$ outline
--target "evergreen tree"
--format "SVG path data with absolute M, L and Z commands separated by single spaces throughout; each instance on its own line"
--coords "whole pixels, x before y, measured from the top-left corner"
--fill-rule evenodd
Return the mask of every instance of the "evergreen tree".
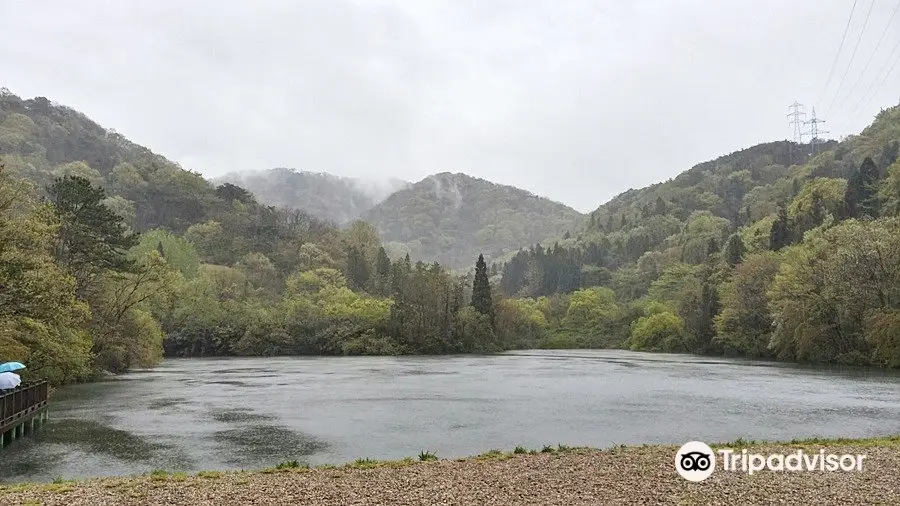
M 858 170 L 849 178 L 844 198 L 846 218 L 859 218 L 865 216 L 876 218 L 878 214 L 879 202 L 877 197 L 878 189 L 877 185 L 880 177 L 880 172 L 870 157 L 866 157 Z
M 715 285 L 709 278 L 703 282 L 700 297 L 700 303 L 697 316 L 697 327 L 694 331 L 696 342 L 695 352 L 703 353 L 708 352 L 715 334 L 714 319 L 719 311 L 719 299 Z
M 665 202 L 661 196 L 657 196 L 655 204 L 655 209 L 654 211 L 656 215 L 665 215 L 667 212 L 667 207 Z
M 92 186 L 87 178 L 66 176 L 57 179 L 48 190 L 60 223 L 56 252 L 57 259 L 70 270 L 77 280 L 77 293 L 82 299 L 99 273 L 108 270 L 126 272 L 134 269 L 134 263 L 124 255 L 127 250 L 137 244 L 137 236 L 130 232 L 123 218 L 113 212 L 102 203 L 106 196 L 102 188 Z
M 778 215 L 770 231 L 770 250 L 777 251 L 790 244 L 790 232 L 791 230 L 786 208 L 783 205 L 779 207 Z
M 730 236 L 726 244 L 725 253 L 725 259 L 728 264 L 733 267 L 741 262 L 745 251 L 745 247 L 740 235 L 736 233 Z
M 351 288 L 355 290 L 367 290 L 371 274 L 368 262 L 363 253 L 360 249 L 354 246 L 349 246 L 347 252 L 347 280 Z
M 379 247 L 376 257 L 375 274 L 375 290 L 378 295 L 383 296 L 389 296 L 391 289 L 391 262 L 385 251 L 384 247 Z
M 488 276 L 486 263 L 481 253 L 476 261 L 475 274 L 473 284 L 473 293 L 471 305 L 477 311 L 482 314 L 489 316 L 493 326 L 494 318 L 494 312 L 492 300 L 491 288 Z

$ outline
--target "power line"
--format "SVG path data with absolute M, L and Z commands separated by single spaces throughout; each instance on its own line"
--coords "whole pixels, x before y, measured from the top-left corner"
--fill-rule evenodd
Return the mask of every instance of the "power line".
M 887 81 L 900 60 L 900 58 L 893 59 L 894 55 L 900 48 L 900 40 L 898 40 L 887 59 L 877 73 L 875 78 L 860 98 L 860 99 L 852 109 L 853 113 L 849 116 L 849 121 L 854 121 L 859 115 L 871 102 Z M 884 72 L 893 60 L 893 64 L 879 84 L 879 79 Z
M 876 0 L 872 0 L 863 24 L 862 28 L 847 65 L 847 68 L 835 92 L 835 95 L 827 109 L 829 112 L 836 101 L 839 92 L 844 83 L 852 65 L 853 60 L 857 51 L 871 14 Z
M 836 54 L 830 70 L 824 87 L 820 94 L 820 98 L 823 96 L 830 83 L 845 41 L 855 10 L 858 0 L 854 0 L 850 13 L 850 15 L 847 21 L 838 50 Z
M 799 118 L 806 115 L 806 113 L 802 111 L 803 104 L 798 103 L 795 99 L 794 103 L 787 107 L 793 111 L 786 116 L 790 118 L 789 125 L 794 126 L 794 142 L 803 143 L 803 137 L 804 133 L 801 126 L 805 124 L 805 122 Z
M 855 90 L 872 61 L 891 26 L 895 16 L 900 8 L 900 0 L 898 0 L 890 17 L 874 49 L 863 68 L 857 75 L 857 77 L 853 85 L 850 90 L 839 104 L 837 108 L 833 111 L 835 113 L 842 108 Z
M 886 83 L 893 72 L 897 67 L 900 62 L 900 59 L 896 59 L 890 69 L 884 78 L 879 86 L 879 89 Z M 868 100 L 862 109 L 864 110 L 871 102 L 873 98 L 877 95 L 877 91 L 871 96 L 870 96 Z

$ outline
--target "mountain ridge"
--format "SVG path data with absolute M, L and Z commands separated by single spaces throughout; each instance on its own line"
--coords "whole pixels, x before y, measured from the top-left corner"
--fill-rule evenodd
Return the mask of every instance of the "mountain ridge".
M 522 245 L 532 243 L 577 227 L 584 215 L 569 206 L 537 195 L 521 188 L 496 183 L 460 172 L 442 172 L 430 175 L 411 185 L 394 193 L 362 217 L 378 229 L 382 237 L 395 254 L 407 253 L 427 261 L 435 260 L 455 268 L 471 264 L 471 260 L 481 254 L 490 259 Z

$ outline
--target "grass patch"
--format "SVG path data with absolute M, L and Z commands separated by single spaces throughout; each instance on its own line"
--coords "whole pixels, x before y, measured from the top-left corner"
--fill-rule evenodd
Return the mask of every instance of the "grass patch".
M 541 453 L 555 453 L 555 451 L 553 447 L 549 445 L 544 445 L 542 449 L 541 448 Z
M 151 481 L 164 481 L 168 480 L 169 472 L 165 470 L 154 470 L 149 474 Z
M 404 467 L 415 464 L 416 460 L 411 457 L 407 457 L 403 459 L 396 461 L 389 461 L 385 463 L 386 466 L 394 468 L 399 468 Z
M 304 469 L 308 469 L 309 465 L 306 463 L 302 463 L 296 460 L 291 460 L 287 461 L 284 461 L 280 463 L 273 467 L 264 468 L 260 472 L 267 474 L 278 472 L 287 472 L 295 470 Z
M 502 450 L 498 449 L 493 449 L 489 451 L 474 457 L 478 460 L 503 460 L 514 457 L 512 453 L 506 454 Z
M 220 477 L 224 474 L 220 471 L 199 471 L 196 476 L 200 478 L 209 479 L 215 479 Z
M 71 484 L 65 483 L 51 483 L 43 486 L 42 488 L 44 491 L 56 493 L 66 493 L 74 491 L 76 489 Z
M 370 469 L 378 467 L 380 463 L 378 461 L 367 458 L 358 458 L 352 463 L 347 466 L 359 469 Z
M 0 486 L 0 492 L 5 492 L 14 493 L 27 491 L 31 486 L 28 484 L 14 484 L 12 485 Z
M 516 446 L 513 452 L 515 454 L 524 454 L 528 453 L 528 451 L 525 447 L 521 446 Z
M 419 455 L 419 460 L 422 461 L 436 461 L 439 459 L 438 458 L 435 453 L 427 451 L 422 451 Z

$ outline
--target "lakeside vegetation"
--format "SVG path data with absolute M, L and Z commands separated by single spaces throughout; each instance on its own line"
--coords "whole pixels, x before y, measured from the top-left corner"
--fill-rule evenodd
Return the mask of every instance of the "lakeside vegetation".
M 899 106 L 882 111 L 862 133 L 838 142 L 809 145 L 781 142 L 760 145 L 699 165 L 669 181 L 638 190 L 629 190 L 590 214 L 588 227 L 576 236 L 567 235 L 548 246 L 536 245 L 508 257 L 498 265 L 498 287 L 521 307 L 541 310 L 532 314 L 545 337 L 538 342 L 545 347 L 621 347 L 636 350 L 741 356 L 791 361 L 900 367 L 900 110 Z
M 589 223 L 547 247 L 537 245 L 491 265 L 473 257 L 474 273 L 459 276 L 440 264 L 390 256 L 375 227 L 359 220 L 340 228 L 300 210 L 264 206 L 246 189 L 227 183 L 217 185 L 97 125 L 79 113 L 41 98 L 25 100 L 0 90 L 0 292 L 0 350 L 6 359 L 27 362 L 26 376 L 48 378 L 54 385 L 91 379 L 103 371 L 121 372 L 171 356 L 330 354 L 426 354 L 488 352 L 522 348 L 619 347 L 637 350 L 737 355 L 800 361 L 900 366 L 900 107 L 885 110 L 860 136 L 817 146 L 821 153 L 811 157 L 794 143 L 768 143 L 702 164 L 665 183 L 625 193 L 591 213 Z

